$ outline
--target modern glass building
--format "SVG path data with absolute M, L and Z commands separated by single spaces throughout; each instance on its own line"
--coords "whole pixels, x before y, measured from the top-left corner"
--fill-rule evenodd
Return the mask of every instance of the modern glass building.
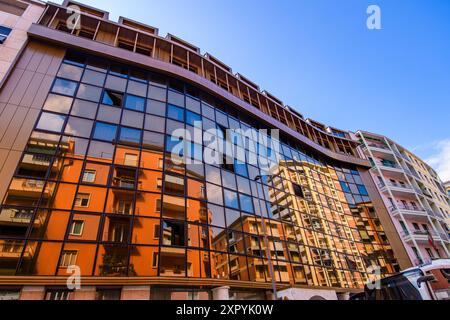
M 0 184 L 0 295 L 25 299 L 158 299 L 267 298 L 273 291 L 298 290 L 306 298 L 317 295 L 337 298 L 359 290 L 375 271 L 383 276 L 411 266 L 411 262 L 369 173 L 370 163 L 357 155 L 357 144 L 346 131 L 330 128 L 302 116 L 256 85 L 209 54 L 201 55 L 199 49 L 171 35 L 161 38 L 155 28 L 124 18 L 117 23 L 109 20 L 107 12 L 79 4 L 79 28 L 67 29 L 67 6 L 75 3 L 66 1 L 63 5 L 48 4 L 40 20 L 28 30 L 28 43 L 0 91 L 2 180 Z M 212 154 L 211 138 L 219 145 L 231 144 L 240 157 L 218 152 L 219 163 L 210 163 L 205 156 Z M 67 278 L 79 270 L 81 277 L 81 289 L 67 287 Z M 173 136 L 178 129 L 186 129 L 184 140 Z M 176 154 L 192 161 L 180 163 Z M 280 129 L 277 134 L 260 130 Z

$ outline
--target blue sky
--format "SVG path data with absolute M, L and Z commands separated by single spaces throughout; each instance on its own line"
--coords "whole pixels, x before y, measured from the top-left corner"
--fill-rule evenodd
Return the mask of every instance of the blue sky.
M 241 73 L 306 116 L 329 125 L 353 131 L 361 129 L 387 135 L 432 164 L 440 173 L 444 180 L 450 180 L 450 40 L 450 0 L 282 0 L 278 1 L 250 0 L 81 0 L 83 2 L 108 11 L 113 20 L 120 15 L 158 27 L 162 36 L 169 32 L 192 43 L 228 64 L 236 72 Z M 367 30 L 366 25 L 366 9 L 371 3 L 381 7 L 382 30 Z

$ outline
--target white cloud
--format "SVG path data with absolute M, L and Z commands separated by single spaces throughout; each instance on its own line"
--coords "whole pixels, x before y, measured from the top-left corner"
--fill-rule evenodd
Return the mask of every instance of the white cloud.
M 446 139 L 440 141 L 435 144 L 433 148 L 434 153 L 425 161 L 435 169 L 440 177 L 444 182 L 450 180 L 450 139 Z

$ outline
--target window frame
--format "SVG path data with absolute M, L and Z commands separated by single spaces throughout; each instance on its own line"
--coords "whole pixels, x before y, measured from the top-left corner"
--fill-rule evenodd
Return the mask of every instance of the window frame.
M 96 179 L 97 170 L 91 169 L 85 169 L 83 173 L 82 180 L 83 183 L 90 183 L 94 184 Z M 86 174 L 90 174 L 94 176 L 93 177 L 92 181 L 89 180 L 89 181 L 85 179 L 86 175 Z
M 74 207 L 84 208 L 88 208 L 90 204 L 90 202 L 91 194 L 87 193 L 79 192 L 75 195 L 74 202 Z M 80 199 L 80 203 L 78 206 L 77 203 L 78 197 L 82 195 L 87 195 L 87 201 L 87 205 L 82 205 L 82 201 L 86 198 L 82 198 Z
M 84 230 L 84 226 L 85 224 L 84 220 L 76 219 L 71 222 L 71 223 L 69 235 L 74 236 L 82 236 Z M 79 233 L 75 233 L 74 230 L 76 223 L 81 223 L 81 225 Z
M 0 45 L 5 43 L 8 38 L 13 30 L 13 29 L 3 25 L 0 25 Z M 1 29 L 7 29 L 5 30 L 1 31 L 3 30 Z M 4 32 L 6 31 L 7 33 Z
M 78 250 L 63 250 L 61 253 L 61 258 L 59 266 L 61 268 L 68 268 L 68 267 L 76 264 L 76 262 L 78 255 Z M 66 256 L 69 256 L 68 261 L 66 257 Z M 66 263 L 67 261 L 67 265 Z

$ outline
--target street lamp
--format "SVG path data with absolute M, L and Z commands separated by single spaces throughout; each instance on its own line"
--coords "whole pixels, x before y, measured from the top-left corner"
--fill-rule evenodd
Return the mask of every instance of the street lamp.
M 269 270 L 272 282 L 273 297 L 273 301 L 278 299 L 277 295 L 277 291 L 275 277 L 274 270 L 271 258 L 271 254 L 270 250 L 265 221 L 265 219 L 263 216 L 262 210 L 258 210 L 260 211 L 260 215 L 262 222 L 262 227 L 264 236 L 264 240 L 266 249 L 266 254 L 268 258 Z M 256 182 L 260 182 L 262 187 L 262 185 L 261 180 L 263 176 L 259 175 L 254 178 L 255 183 Z M 259 198 L 259 191 L 257 191 Z M 264 175 L 267 176 L 271 176 L 269 175 Z

